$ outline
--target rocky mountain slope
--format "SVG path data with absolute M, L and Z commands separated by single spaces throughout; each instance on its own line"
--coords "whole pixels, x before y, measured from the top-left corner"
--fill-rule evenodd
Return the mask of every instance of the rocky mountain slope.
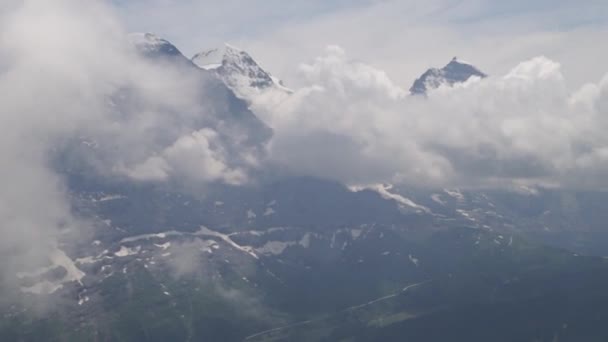
M 93 166 L 106 160 L 113 149 L 123 148 L 107 136 L 82 136 L 67 143 L 52 156 L 54 168 L 64 177 L 74 215 L 92 222 L 93 227 L 84 238 L 80 232 L 65 231 L 44 265 L 19 271 L 3 285 L 0 301 L 0 341 L 394 341 L 606 341 L 608 331 L 602 323 L 607 316 L 608 254 L 608 234 L 604 234 L 607 193 L 537 188 L 490 189 L 425 189 L 381 184 L 353 189 L 329 180 L 282 174 L 245 185 L 227 182 L 211 182 L 203 189 L 191 188 L 177 181 L 157 184 L 99 175 Z M 272 132 L 250 109 L 255 97 L 267 91 L 291 93 L 243 51 L 228 46 L 186 58 L 170 42 L 150 34 L 131 36 L 137 50 L 162 72 L 174 72 L 199 95 L 202 104 L 194 115 L 182 116 L 177 112 L 167 112 L 175 121 L 150 135 L 150 144 L 165 144 L 182 131 L 213 128 L 226 155 L 237 155 L 244 150 L 261 155 Z M 422 93 L 443 84 L 451 85 L 485 75 L 471 65 L 455 59 L 442 69 L 430 69 L 415 83 L 411 93 Z M 122 125 L 132 114 L 146 109 L 146 102 L 135 90 L 126 88 L 109 101 Z M 238 158 L 225 162 L 246 168 L 246 162 Z

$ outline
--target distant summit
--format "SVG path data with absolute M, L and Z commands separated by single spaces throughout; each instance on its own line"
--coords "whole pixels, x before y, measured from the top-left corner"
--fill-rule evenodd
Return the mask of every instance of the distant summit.
M 291 90 L 283 86 L 282 82 L 263 69 L 248 53 L 238 48 L 225 43 L 222 47 L 203 51 L 194 55 L 191 60 L 196 65 L 202 69 L 214 72 L 223 80 L 225 84 L 233 90 L 239 97 L 249 101 L 253 100 L 259 93 L 272 91 L 290 94 Z
M 129 39 L 139 52 L 149 57 L 158 57 L 181 56 L 181 52 L 172 44 L 168 41 L 157 36 L 151 33 L 129 33 Z
M 454 57 L 447 65 L 440 69 L 434 68 L 429 69 L 416 80 L 410 89 L 410 93 L 415 95 L 426 94 L 428 90 L 436 89 L 442 85 L 446 85 L 451 86 L 455 84 L 464 82 L 474 76 L 482 78 L 488 77 L 487 75 L 474 66 L 455 57 Z

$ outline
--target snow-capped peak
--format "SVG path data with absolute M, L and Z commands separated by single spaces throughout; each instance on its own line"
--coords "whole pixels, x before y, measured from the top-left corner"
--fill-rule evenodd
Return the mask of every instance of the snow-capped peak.
M 151 33 L 130 33 L 128 36 L 129 40 L 136 46 L 148 46 L 161 45 L 166 43 L 167 41 Z
M 128 37 L 132 44 L 136 47 L 138 51 L 144 54 L 153 56 L 154 55 L 165 55 L 170 56 L 181 55 L 180 51 L 172 44 L 168 41 L 157 36 L 151 33 L 131 33 Z
M 457 57 L 453 57 L 450 62 L 441 69 L 433 68 L 427 70 L 421 77 L 416 80 L 410 89 L 411 94 L 424 94 L 429 90 L 435 89 L 443 85 L 451 86 L 455 84 L 464 82 L 474 76 L 482 78 L 488 77 L 487 75 L 471 64 L 462 60 Z
M 192 62 L 201 68 L 208 70 L 216 70 L 225 80 L 230 81 L 230 86 L 237 85 L 234 82 L 246 81 L 251 87 L 260 88 L 266 88 L 272 86 L 274 83 L 270 74 L 261 68 L 257 62 L 246 52 L 229 44 L 224 44 L 222 48 L 217 48 L 201 52 L 197 54 L 192 58 Z
M 224 60 L 229 56 L 237 56 L 243 52 L 242 50 L 235 47 L 231 45 L 226 43 L 222 47 L 204 51 L 200 52 L 196 54 L 192 57 L 192 62 L 199 67 L 203 69 L 210 70 L 216 69 L 222 66 Z
M 203 51 L 194 55 L 191 60 L 196 65 L 202 69 L 215 72 L 221 80 L 240 97 L 250 102 L 254 102 L 255 98 L 262 93 L 273 91 L 291 93 L 291 90 L 283 86 L 281 81 L 266 71 L 245 51 L 229 44 L 225 44 L 221 47 Z

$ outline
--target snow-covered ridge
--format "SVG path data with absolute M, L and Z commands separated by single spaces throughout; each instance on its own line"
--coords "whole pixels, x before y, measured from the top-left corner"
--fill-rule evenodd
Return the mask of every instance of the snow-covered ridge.
M 282 81 L 265 70 L 255 61 L 249 53 L 229 44 L 225 44 L 220 47 L 199 52 L 190 59 L 184 57 L 178 48 L 165 39 L 150 33 L 134 33 L 129 35 L 129 39 L 138 52 L 147 57 L 155 59 L 175 59 L 181 63 L 197 67 L 213 74 L 220 80 L 239 98 L 245 101 L 257 115 L 263 115 L 258 112 L 279 106 L 294 92 L 283 85 Z
M 391 192 L 393 185 L 389 184 L 373 184 L 368 186 L 354 186 L 350 187 L 350 191 L 356 192 L 364 190 L 371 190 L 377 192 L 380 196 L 386 200 L 390 200 L 394 201 L 403 209 L 410 208 L 419 213 L 431 213 L 430 209 L 422 205 L 416 203 L 410 199 L 405 197 L 400 194 Z
M 215 48 L 208 50 L 202 51 L 194 55 L 191 59 L 193 63 L 199 67 L 204 69 L 211 70 L 216 69 L 222 66 L 225 60 L 229 61 L 232 58 L 238 57 L 241 54 L 247 54 L 243 51 L 233 46 L 228 44 L 224 44 L 221 48 Z
M 215 72 L 219 78 L 241 98 L 252 104 L 258 97 L 270 93 L 280 93 L 286 95 L 291 94 L 293 91 L 283 85 L 281 81 L 262 68 L 248 53 L 236 47 L 229 44 L 225 44 L 221 47 L 203 51 L 194 55 L 191 60 L 195 65 L 202 69 Z
M 172 44 L 168 41 L 157 36 L 151 33 L 131 33 L 128 37 L 130 41 L 136 48 L 140 52 L 149 55 L 158 54 L 158 53 L 166 55 L 181 55 L 178 49 Z

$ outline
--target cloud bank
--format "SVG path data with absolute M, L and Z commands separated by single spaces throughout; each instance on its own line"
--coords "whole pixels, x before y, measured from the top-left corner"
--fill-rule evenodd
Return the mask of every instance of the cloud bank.
M 409 96 L 382 71 L 368 65 L 350 60 L 341 48 L 329 47 L 325 55 L 299 68 L 302 79 L 309 84 L 287 101 L 282 103 L 266 116 L 276 133 L 270 149 L 272 157 L 298 172 L 336 179 L 349 184 L 368 184 L 382 182 L 405 183 L 412 185 L 441 186 L 448 185 L 489 187 L 523 183 L 553 186 L 606 188 L 602 175 L 606 167 L 606 146 L 605 129 L 607 78 L 597 84 L 591 83 L 571 92 L 559 64 L 545 57 L 537 57 L 519 64 L 503 75 L 496 75 L 483 80 L 474 79 L 452 88 L 442 87 L 430 93 L 428 97 Z

